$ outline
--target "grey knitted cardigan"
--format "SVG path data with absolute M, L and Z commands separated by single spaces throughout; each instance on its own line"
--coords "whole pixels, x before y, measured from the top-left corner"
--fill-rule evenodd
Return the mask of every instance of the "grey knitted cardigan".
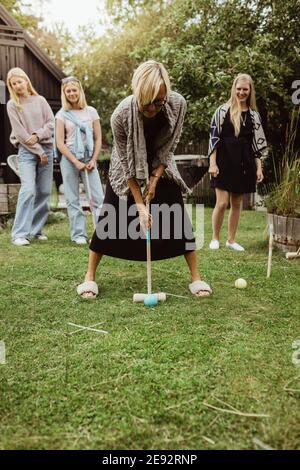
M 127 181 L 131 178 L 135 178 L 141 186 L 146 181 L 148 176 L 147 153 L 144 134 L 143 117 L 142 113 L 139 111 L 136 99 L 133 95 L 130 95 L 119 104 L 112 115 L 111 120 L 111 124 L 114 140 L 111 158 L 109 174 L 110 183 L 115 193 L 122 199 L 126 199 L 130 192 Z M 162 162 L 166 167 L 163 176 L 176 182 L 185 193 L 190 191 L 182 179 L 176 165 L 173 154 L 179 141 L 182 130 L 186 108 L 186 101 L 181 95 L 175 92 L 171 92 L 167 101 L 162 110 L 168 122 L 168 129 L 164 127 L 157 137 L 154 147 L 156 151 L 156 155 L 153 161 L 152 170 L 158 167 Z

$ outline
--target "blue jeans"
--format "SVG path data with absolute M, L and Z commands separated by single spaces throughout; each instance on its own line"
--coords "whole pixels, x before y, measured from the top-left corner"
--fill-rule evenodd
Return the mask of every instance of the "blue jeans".
M 84 171 L 79 171 L 66 157 L 62 156 L 60 165 L 63 181 L 64 191 L 68 214 L 70 225 L 70 230 L 71 240 L 74 241 L 80 237 L 87 238 L 86 226 L 84 213 L 80 203 L 79 188 L 80 178 L 84 185 L 86 194 L 88 194 L 87 186 Z M 89 181 L 95 216 L 99 215 L 104 199 L 104 195 L 98 170 L 95 167 L 93 170 L 88 172 Z
M 12 230 L 12 239 L 23 238 L 30 239 L 42 233 L 42 229 L 46 222 L 49 212 L 53 173 L 53 148 L 42 146 L 48 157 L 48 163 L 44 166 L 41 165 L 39 157 L 20 145 L 18 153 L 19 166 L 21 183 L 21 187 L 19 192 L 14 224 Z

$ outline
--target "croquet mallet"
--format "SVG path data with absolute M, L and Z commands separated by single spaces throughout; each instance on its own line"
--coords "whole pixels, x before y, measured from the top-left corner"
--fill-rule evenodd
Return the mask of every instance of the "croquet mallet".
M 272 222 L 269 226 L 269 246 L 268 259 L 267 274 L 267 278 L 269 278 L 271 274 L 272 260 L 273 242 L 273 225 Z
M 96 220 L 94 210 L 94 205 L 90 187 L 88 171 L 89 170 L 85 169 L 85 173 L 87 192 L 88 194 L 89 204 L 92 216 L 93 224 L 94 229 L 96 229 Z
M 152 281 L 151 258 L 151 227 L 148 227 L 146 233 L 146 245 L 147 267 L 147 294 L 137 293 L 133 295 L 133 302 L 144 302 L 144 304 L 148 306 L 152 306 L 156 305 L 160 301 L 166 301 L 166 293 L 161 292 L 152 294 Z M 147 201 L 146 206 L 149 215 L 150 213 L 150 205 Z
M 286 256 L 286 259 L 293 259 L 300 258 L 300 246 L 296 252 L 287 252 L 285 256 Z

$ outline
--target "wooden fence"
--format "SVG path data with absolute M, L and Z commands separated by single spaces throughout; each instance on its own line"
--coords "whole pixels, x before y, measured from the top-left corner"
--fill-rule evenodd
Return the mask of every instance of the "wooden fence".
M 20 188 L 21 184 L 0 184 L 0 215 L 5 214 L 15 213 L 18 195 Z

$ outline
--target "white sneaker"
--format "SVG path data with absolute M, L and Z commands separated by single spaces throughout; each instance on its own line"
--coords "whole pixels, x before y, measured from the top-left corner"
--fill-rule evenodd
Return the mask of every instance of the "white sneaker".
M 75 243 L 79 245 L 83 245 L 87 244 L 87 242 L 86 238 L 82 237 L 78 237 L 78 238 L 74 240 Z
M 227 240 L 226 243 L 226 247 L 233 250 L 242 252 L 246 250 L 239 244 L 235 242 L 233 243 L 229 243 Z
M 47 241 L 48 239 L 48 237 L 47 236 L 43 234 L 38 234 L 40 235 L 35 236 L 36 239 L 42 241 Z
M 28 240 L 25 238 L 17 238 L 13 240 L 13 244 L 17 245 L 18 246 L 23 246 L 28 245 L 30 244 L 29 240 Z
M 220 245 L 218 240 L 211 240 L 210 245 L 209 243 L 209 248 L 213 250 L 215 250 L 219 249 L 219 247 Z

